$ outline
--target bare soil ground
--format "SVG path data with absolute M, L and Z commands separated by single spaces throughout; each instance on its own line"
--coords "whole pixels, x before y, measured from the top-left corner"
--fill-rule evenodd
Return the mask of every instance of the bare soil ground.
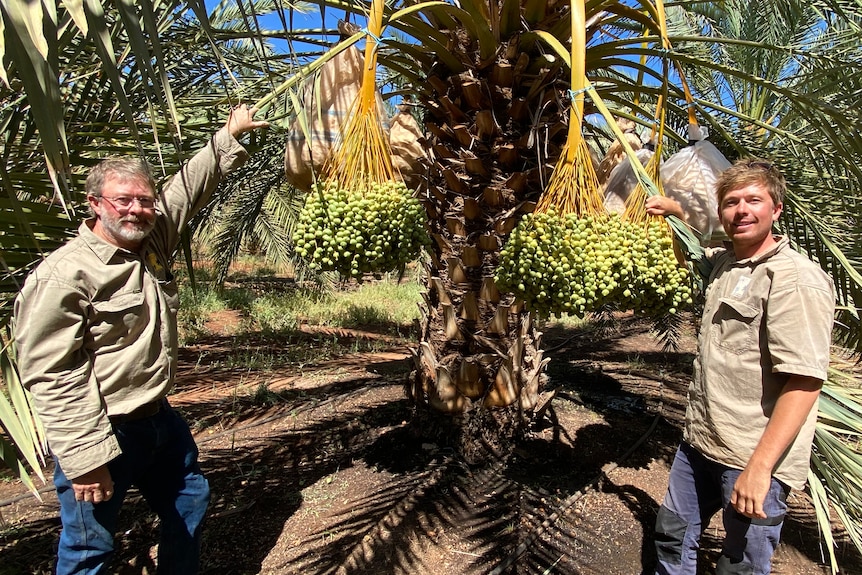
M 496 573 L 630 575 L 652 572 L 655 562 L 651 533 L 677 443 L 694 344 L 690 335 L 683 336 L 679 352 L 663 353 L 644 323 L 628 317 L 610 332 L 549 329 L 543 343 L 551 358 L 548 387 L 556 392 L 548 409 L 513 455 L 477 467 L 468 465 L 450 449 L 416 434 L 402 386 L 410 369 L 408 344 L 372 333 L 307 328 L 305 332 L 278 339 L 232 337 L 230 317 L 212 323 L 213 334 L 181 350 L 181 369 L 171 403 L 189 419 L 200 446 L 202 467 L 210 480 L 213 496 L 205 531 L 202 572 L 208 574 L 383 574 L 474 575 Z M 0 481 L 0 575 L 50 573 L 60 528 L 55 497 L 47 485 L 39 503 L 15 480 Z M 773 573 L 785 575 L 818 575 L 830 572 L 821 553 L 820 538 L 808 494 L 794 493 Z M 134 491 L 124 504 L 114 573 L 154 573 L 158 523 Z M 720 517 L 716 517 L 705 535 L 699 575 L 712 573 L 721 535 Z M 229 357 L 279 354 L 286 352 L 284 363 L 265 369 L 236 368 Z M 862 561 L 838 529 L 842 573 L 862 573 Z M 309 365 L 290 361 L 288 351 L 299 346 L 321 346 L 331 350 Z

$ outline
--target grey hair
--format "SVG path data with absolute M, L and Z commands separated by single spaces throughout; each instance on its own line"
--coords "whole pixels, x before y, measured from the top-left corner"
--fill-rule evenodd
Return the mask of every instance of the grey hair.
M 85 190 L 88 195 L 101 196 L 104 185 L 109 180 L 116 180 L 120 182 L 138 181 L 146 184 L 155 194 L 156 188 L 156 183 L 152 175 L 152 170 L 146 161 L 136 158 L 110 158 L 103 160 L 89 171 L 85 184 Z

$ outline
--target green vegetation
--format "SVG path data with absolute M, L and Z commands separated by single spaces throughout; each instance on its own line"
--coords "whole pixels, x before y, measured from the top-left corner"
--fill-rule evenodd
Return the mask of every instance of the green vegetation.
M 208 332 L 206 324 L 221 312 L 233 313 L 241 319 L 233 334 L 239 335 L 259 332 L 265 334 L 288 334 L 305 324 L 362 330 L 371 329 L 378 333 L 415 340 L 413 325 L 419 316 L 418 304 L 421 300 L 421 285 L 414 276 L 399 279 L 394 275 L 388 275 L 359 284 L 345 283 L 339 290 L 324 290 L 313 284 L 286 283 L 278 289 L 256 286 L 246 287 L 243 282 L 228 282 L 222 287 L 211 281 L 200 281 L 208 277 L 208 270 L 201 268 L 196 290 L 192 290 L 191 283 L 187 278 L 180 280 L 181 305 L 178 319 L 181 338 L 186 343 Z M 244 272 L 243 277 L 253 277 L 252 273 Z
M 356 289 L 325 294 L 303 301 L 299 297 L 295 303 L 297 311 L 302 311 L 309 323 L 324 325 L 338 325 L 342 327 L 354 329 L 370 328 L 402 337 L 413 337 L 412 330 L 413 321 L 419 318 L 418 304 L 421 299 L 422 286 L 416 280 L 403 280 L 399 283 L 391 276 L 386 279 L 371 283 L 364 283 Z
M 206 284 L 203 288 L 193 292 L 187 285 L 180 289 L 180 296 L 182 304 L 178 313 L 178 319 L 181 344 L 195 335 L 203 331 L 205 323 L 213 313 L 230 308 L 223 293 Z

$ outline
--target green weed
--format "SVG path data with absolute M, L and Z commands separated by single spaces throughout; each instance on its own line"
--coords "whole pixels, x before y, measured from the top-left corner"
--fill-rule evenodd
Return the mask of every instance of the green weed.
M 419 316 L 417 304 L 421 299 L 421 287 L 416 281 L 397 283 L 393 280 L 384 280 L 377 282 L 365 282 L 355 289 L 324 292 L 303 288 L 298 288 L 278 293 L 264 293 L 248 303 L 248 313 L 251 323 L 263 332 L 272 333 L 282 333 L 294 330 L 302 323 L 357 329 L 366 329 L 404 337 L 410 333 L 414 322 Z
M 546 325 L 550 327 L 559 327 L 565 329 L 582 329 L 591 324 L 591 321 L 587 318 L 580 318 L 576 316 L 567 314 L 563 314 L 558 317 L 553 317 L 547 320 L 546 321 Z
M 394 335 L 403 336 L 410 332 L 413 324 L 419 317 L 418 304 L 421 300 L 422 287 L 416 280 L 397 282 L 391 278 L 376 282 L 365 282 L 355 289 L 338 291 L 306 302 L 303 311 L 306 320 L 313 324 L 335 326 L 353 329 L 369 329 Z
M 387 344 L 374 338 L 353 338 L 349 341 L 330 335 L 315 337 L 298 345 L 292 343 L 297 336 L 308 340 L 309 334 L 298 335 L 300 326 L 305 324 L 359 330 L 415 340 L 422 288 L 417 278 L 398 280 L 394 277 L 385 276 L 378 280 L 346 284 L 335 290 L 325 291 L 316 286 L 279 282 L 278 289 L 260 289 L 269 283 L 251 281 L 220 288 L 213 282 L 197 282 L 197 292 L 192 292 L 189 281 L 180 282 L 181 305 L 179 315 L 181 345 L 187 345 L 196 339 L 210 335 L 207 322 L 226 310 L 239 312 L 240 324 L 232 329 L 235 345 L 226 353 L 220 353 L 215 363 L 209 361 L 207 366 L 229 369 L 270 370 L 289 365 L 300 367 L 321 362 L 346 353 L 378 351 Z M 260 335 L 271 342 L 261 344 Z
M 198 286 L 197 292 L 193 292 L 189 284 L 180 284 L 179 292 L 181 305 L 178 314 L 178 319 L 180 342 L 181 346 L 187 341 L 204 333 L 204 325 L 211 315 L 219 311 L 226 310 L 228 306 L 218 291 L 207 287 Z

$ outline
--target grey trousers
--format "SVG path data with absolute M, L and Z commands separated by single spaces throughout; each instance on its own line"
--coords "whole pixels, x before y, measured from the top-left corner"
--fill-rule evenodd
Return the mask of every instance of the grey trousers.
M 716 575 L 769 575 L 772 557 L 778 545 L 787 507 L 788 487 L 774 478 L 764 504 L 767 519 L 751 519 L 736 512 L 730 504 L 730 496 L 741 470 L 731 468 L 705 458 L 691 446 L 684 443 L 678 449 L 671 469 L 668 491 L 659 510 L 656 525 L 655 541 L 658 558 L 656 575 L 695 575 L 697 568 L 697 553 L 702 532 L 717 511 L 723 510 L 723 522 L 726 534 L 716 569 Z

